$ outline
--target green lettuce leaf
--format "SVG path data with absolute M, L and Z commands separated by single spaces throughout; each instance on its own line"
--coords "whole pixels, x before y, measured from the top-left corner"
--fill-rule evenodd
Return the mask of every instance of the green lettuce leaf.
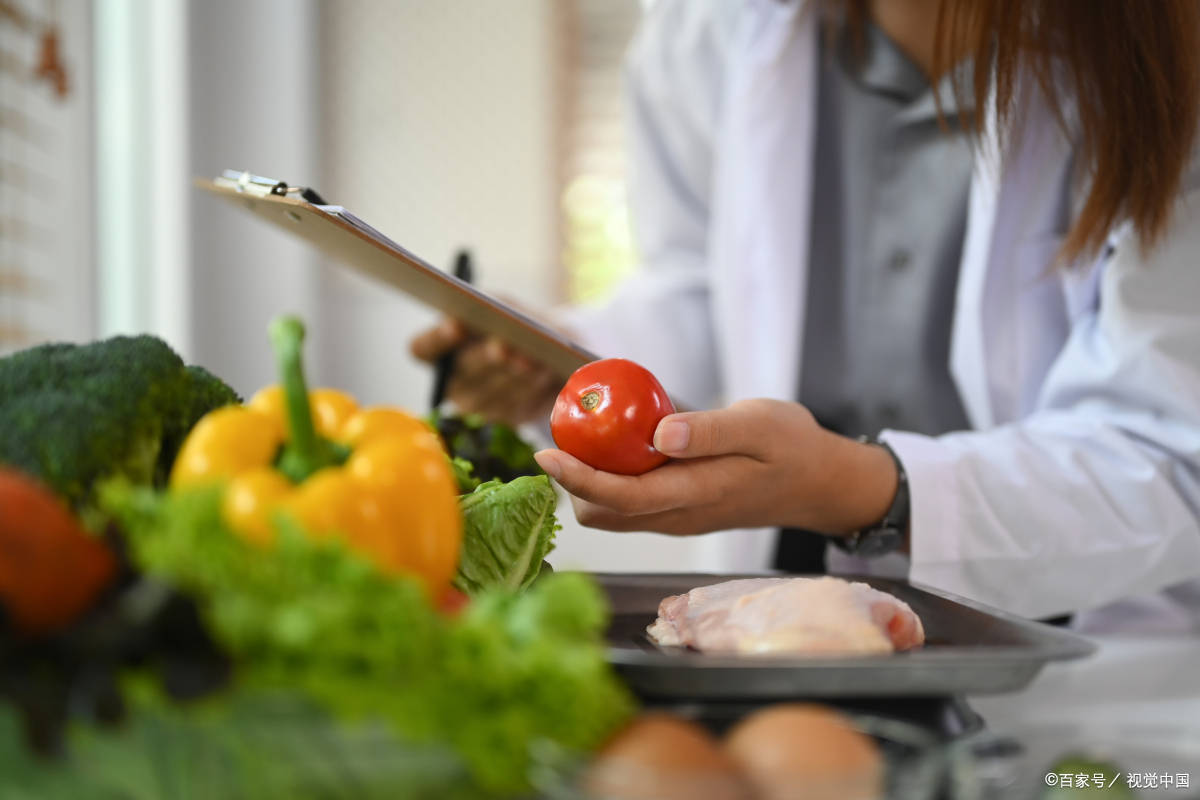
M 464 518 L 464 533 L 460 563 L 453 585 L 470 595 L 475 595 L 488 588 L 520 590 L 528 587 L 537 576 L 546 555 L 553 549 L 555 532 L 560 528 L 554 514 L 558 498 L 547 476 L 523 476 L 504 484 L 496 479 L 480 485 L 472 493 L 461 498 L 460 505 Z
M 474 468 L 471 462 L 459 457 L 454 457 L 450 459 L 450 464 L 459 488 L 460 494 L 471 492 L 481 484 L 481 480 L 474 475 Z

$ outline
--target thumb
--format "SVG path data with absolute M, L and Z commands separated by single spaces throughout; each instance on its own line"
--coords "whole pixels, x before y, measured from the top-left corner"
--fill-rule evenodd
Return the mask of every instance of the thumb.
M 653 440 L 654 447 L 666 455 L 679 458 L 691 458 L 739 453 L 753 456 L 763 449 L 761 416 L 738 404 L 725 409 L 668 415 L 659 422 Z

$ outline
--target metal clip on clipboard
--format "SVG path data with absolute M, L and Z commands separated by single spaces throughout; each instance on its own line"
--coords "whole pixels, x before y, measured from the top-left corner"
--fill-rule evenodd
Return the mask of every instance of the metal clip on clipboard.
M 232 181 L 238 192 L 263 196 L 267 195 L 284 196 L 291 194 L 296 194 L 307 202 L 317 205 L 327 205 L 326 201 L 314 190 L 308 187 L 290 187 L 286 182 L 234 170 L 225 170 L 217 181 Z

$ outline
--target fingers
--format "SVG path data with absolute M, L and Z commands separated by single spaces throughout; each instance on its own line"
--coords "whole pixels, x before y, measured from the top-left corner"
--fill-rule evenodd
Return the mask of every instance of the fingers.
M 518 353 L 496 338 L 471 340 L 459 349 L 448 390 L 448 397 L 461 412 L 480 414 L 489 420 L 517 424 L 531 421 L 548 413 L 561 381 L 551 369 Z
M 678 536 L 699 534 L 723 529 L 722 519 L 710 513 L 706 506 L 689 509 L 679 509 L 643 515 L 624 515 L 572 496 L 573 510 L 579 523 L 588 528 L 616 532 L 652 532 Z
M 545 472 L 557 481 L 572 495 L 597 504 L 616 509 L 620 506 L 625 513 L 637 513 L 631 509 L 627 510 L 623 507 L 629 499 L 629 494 L 637 485 L 637 478 L 595 470 L 564 451 L 552 449 L 535 452 L 534 458 Z
M 644 515 L 628 515 L 619 513 L 600 505 L 572 496 L 571 501 L 577 521 L 584 527 L 615 532 L 642 532 L 677 533 L 671 523 L 678 512 L 670 511 Z
M 457 354 L 455 364 L 455 372 L 472 382 L 481 381 L 496 372 L 512 371 L 512 366 L 507 357 L 507 350 L 503 343 L 493 338 L 475 340 L 461 346 Z
M 481 338 L 456 319 L 445 318 L 437 325 L 421 333 L 410 342 L 410 349 L 414 357 L 433 364 L 443 355 L 456 350 L 456 359 L 447 394 L 449 399 L 464 413 L 478 413 L 491 420 L 517 424 L 527 422 L 548 411 L 560 383 L 556 375 L 543 365 L 515 351 L 500 340 L 493 337 Z
M 653 443 L 656 449 L 665 454 L 677 458 L 693 458 L 718 455 L 737 454 L 759 457 L 763 455 L 772 438 L 772 416 L 782 412 L 774 401 L 748 400 L 718 410 L 673 414 L 662 419 L 656 430 Z
M 544 450 L 535 454 L 538 463 L 570 493 L 577 520 L 585 527 L 619 532 L 650 531 L 675 535 L 691 535 L 730 527 L 730 511 L 739 520 L 737 507 L 740 502 L 754 503 L 755 499 L 743 491 L 731 496 L 729 476 L 741 473 L 748 481 L 764 483 L 769 470 L 760 462 L 741 456 L 694 459 L 668 464 L 639 476 L 625 476 L 596 471 L 561 450 Z
M 638 476 L 627 476 L 596 470 L 563 451 L 550 449 L 534 453 L 539 465 L 571 495 L 621 515 L 647 515 L 719 501 L 722 495 L 723 478 L 729 470 L 740 468 L 747 459 L 732 458 L 669 463 Z
M 657 474 L 660 470 L 654 470 L 641 476 L 627 476 L 596 470 L 563 451 L 551 449 L 537 452 L 534 457 L 545 472 L 559 482 L 571 495 L 622 514 L 643 514 L 666 510 L 675 506 L 677 501 L 665 490 Z
M 426 330 L 414 338 L 410 343 L 410 350 L 413 356 L 427 362 L 433 362 L 449 351 L 460 346 L 470 338 L 470 332 L 460 321 L 450 318 L 445 318 L 435 326 Z
M 505 370 L 494 370 L 470 383 L 463 381 L 451 381 L 449 396 L 461 412 L 481 414 L 489 419 L 518 424 L 548 415 L 557 391 L 558 380 L 552 376 L 538 372 L 528 374 Z
M 513 418 L 524 422 L 548 419 L 556 397 L 562 384 L 562 379 L 555 373 L 547 368 L 538 366 L 528 377 L 521 397 L 516 403 Z

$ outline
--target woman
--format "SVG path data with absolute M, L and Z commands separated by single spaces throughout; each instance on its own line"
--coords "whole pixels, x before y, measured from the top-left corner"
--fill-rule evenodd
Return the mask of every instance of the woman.
M 560 451 L 543 451 L 538 462 L 576 497 L 580 521 L 601 528 L 690 534 L 736 527 L 802 528 L 906 552 L 909 578 L 1033 617 L 1080 611 L 1165 589 L 1183 597 L 1200 570 L 1200 187 L 1190 167 L 1200 101 L 1200 6 L 1192 2 L 852 0 L 820 6 L 791 0 L 657 0 L 630 54 L 634 222 L 645 267 L 606 310 L 565 317 L 578 339 L 600 352 L 641 361 L 691 407 L 719 409 L 671 416 L 659 426 L 654 444 L 677 460 L 638 478 L 597 473 Z M 540 370 L 490 343 L 476 343 L 451 394 L 464 407 L 526 415 L 552 397 L 520 370 Z M 721 534 L 722 568 L 736 571 L 770 564 L 774 533 Z M 414 352 L 426 359 L 469 338 L 449 324 L 414 341 Z M 803 536 L 784 531 L 779 556 Z M 853 440 L 858 434 L 878 435 L 877 445 Z

